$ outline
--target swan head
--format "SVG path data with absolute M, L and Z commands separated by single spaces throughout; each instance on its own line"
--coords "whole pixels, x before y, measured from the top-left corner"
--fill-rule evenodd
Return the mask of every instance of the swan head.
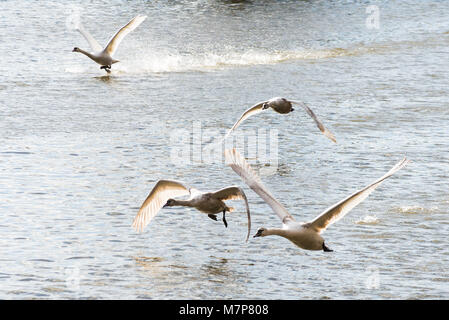
M 268 235 L 266 234 L 267 230 L 268 229 L 261 227 L 263 228 L 259 228 L 257 232 L 253 237 L 255 238 L 256 237 L 262 237 Z
M 262 106 L 262 110 L 265 110 L 269 108 L 270 106 L 268 102 L 265 102 Z
M 78 47 L 74 47 L 72 51 L 73 52 L 80 52 L 80 49 Z
M 168 207 L 175 206 L 175 200 L 173 199 L 168 199 L 166 203 L 163 207 L 163 208 Z

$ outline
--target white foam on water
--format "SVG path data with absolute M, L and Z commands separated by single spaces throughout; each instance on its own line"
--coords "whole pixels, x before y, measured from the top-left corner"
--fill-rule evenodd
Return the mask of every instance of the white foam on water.
M 336 57 L 350 54 L 351 50 L 341 49 L 330 49 L 316 50 L 306 49 L 295 51 L 267 51 L 252 49 L 242 52 L 236 50 L 228 49 L 221 52 L 208 52 L 196 54 L 183 54 L 175 52 L 165 52 L 157 51 L 141 52 L 137 54 L 132 58 L 124 59 L 120 65 L 115 65 L 112 67 L 127 73 L 155 73 L 176 72 L 199 71 L 212 71 L 232 67 L 240 67 L 256 65 L 266 65 L 280 63 L 292 60 L 312 60 Z
M 376 224 L 380 222 L 380 220 L 375 216 L 367 215 L 362 218 L 354 222 L 357 224 Z
M 434 206 L 427 208 L 416 205 L 413 205 L 409 206 L 403 206 L 397 207 L 393 209 L 396 212 L 410 214 L 415 214 L 430 213 L 434 212 L 438 210 L 438 207 Z
M 292 50 L 248 49 L 244 51 L 231 47 L 226 47 L 219 50 L 199 52 L 180 52 L 173 49 L 165 48 L 155 48 L 143 47 L 137 41 L 132 45 L 119 53 L 114 57 L 121 62 L 113 65 L 112 70 L 115 70 L 117 75 L 122 74 L 133 74 L 164 73 L 198 71 L 205 72 L 220 70 L 227 68 L 232 68 L 259 65 L 267 65 L 280 63 L 297 60 L 318 60 L 374 53 L 380 53 L 386 50 L 385 46 L 381 44 L 370 46 L 355 46 L 351 48 L 321 48 L 317 49 L 303 48 Z M 68 72 L 78 73 L 83 72 L 79 67 L 72 66 L 65 69 Z M 395 45 L 405 45 L 401 41 Z

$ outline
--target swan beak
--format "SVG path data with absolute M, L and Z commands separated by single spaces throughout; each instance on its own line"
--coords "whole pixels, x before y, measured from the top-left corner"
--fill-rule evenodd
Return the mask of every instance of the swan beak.
M 291 108 L 290 112 L 291 110 L 291 112 L 295 110 L 294 108 Z
M 262 231 L 259 230 L 253 237 L 254 238 L 263 236 L 262 235 Z

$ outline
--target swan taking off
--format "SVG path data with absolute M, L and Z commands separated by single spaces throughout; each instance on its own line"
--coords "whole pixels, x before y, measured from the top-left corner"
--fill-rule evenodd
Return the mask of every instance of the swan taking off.
M 216 213 L 223 213 L 223 222 L 226 228 L 227 224 L 225 217 L 225 213 L 234 211 L 233 207 L 229 207 L 223 202 L 226 200 L 244 200 L 246 207 L 248 223 L 248 231 L 246 241 L 248 241 L 251 225 L 251 220 L 248 202 L 245 194 L 243 190 L 236 186 L 227 187 L 223 189 L 213 192 L 204 193 L 193 188 L 189 188 L 182 183 L 177 181 L 165 180 L 159 180 L 149 194 L 137 213 L 132 225 L 137 231 L 141 231 L 163 207 L 180 206 L 194 207 L 198 210 L 207 214 L 209 218 L 217 221 Z M 186 200 L 176 200 L 172 198 L 176 197 L 185 196 L 190 194 L 190 198 Z
M 270 235 L 276 235 L 281 236 L 289 240 L 302 249 L 311 250 L 315 250 L 332 251 L 325 245 L 324 240 L 320 235 L 328 226 L 344 217 L 352 209 L 368 197 L 368 195 L 386 179 L 405 166 L 410 161 L 404 158 L 400 161 L 388 172 L 383 176 L 369 185 L 330 207 L 310 222 L 306 223 L 297 222 L 288 211 L 284 208 L 282 204 L 275 199 L 262 183 L 259 177 L 241 155 L 235 149 L 231 150 L 227 149 L 225 152 L 226 163 L 242 178 L 244 182 L 266 202 L 278 216 L 282 220 L 283 227 L 270 229 L 264 228 L 259 229 L 254 237 L 262 237 Z
M 240 118 L 233 126 L 228 132 L 223 139 L 224 140 L 246 119 L 253 115 L 261 112 L 270 108 L 277 112 L 281 114 L 286 114 L 294 111 L 292 104 L 298 105 L 305 109 L 305 110 L 314 121 L 322 133 L 331 140 L 336 143 L 336 140 L 333 134 L 328 130 L 323 125 L 319 120 L 314 113 L 305 103 L 288 100 L 284 98 L 279 97 L 275 97 L 267 101 L 263 101 L 253 106 L 244 112 Z
M 89 32 L 85 30 L 83 26 L 79 23 L 76 28 L 85 38 L 89 44 L 93 52 L 87 52 L 77 47 L 76 47 L 71 51 L 75 52 L 79 52 L 87 56 L 97 63 L 101 65 L 100 69 L 103 69 L 109 73 L 110 73 L 111 65 L 120 61 L 112 57 L 117 49 L 120 43 L 126 35 L 132 31 L 140 25 L 147 17 L 140 14 L 131 20 L 116 33 L 109 41 L 105 48 L 102 48 L 97 41 L 93 38 Z

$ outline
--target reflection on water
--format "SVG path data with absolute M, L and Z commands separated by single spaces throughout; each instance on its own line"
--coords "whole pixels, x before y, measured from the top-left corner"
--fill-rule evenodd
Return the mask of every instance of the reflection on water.
M 109 83 L 113 81 L 113 77 L 109 75 L 104 75 L 106 76 L 95 77 L 95 78 L 100 80 L 106 83 Z
M 212 261 L 205 265 L 204 265 L 202 269 L 209 275 L 211 281 L 223 282 L 225 279 L 229 279 L 230 277 L 230 271 L 228 270 L 227 259 L 225 258 L 219 258 L 218 260 Z

